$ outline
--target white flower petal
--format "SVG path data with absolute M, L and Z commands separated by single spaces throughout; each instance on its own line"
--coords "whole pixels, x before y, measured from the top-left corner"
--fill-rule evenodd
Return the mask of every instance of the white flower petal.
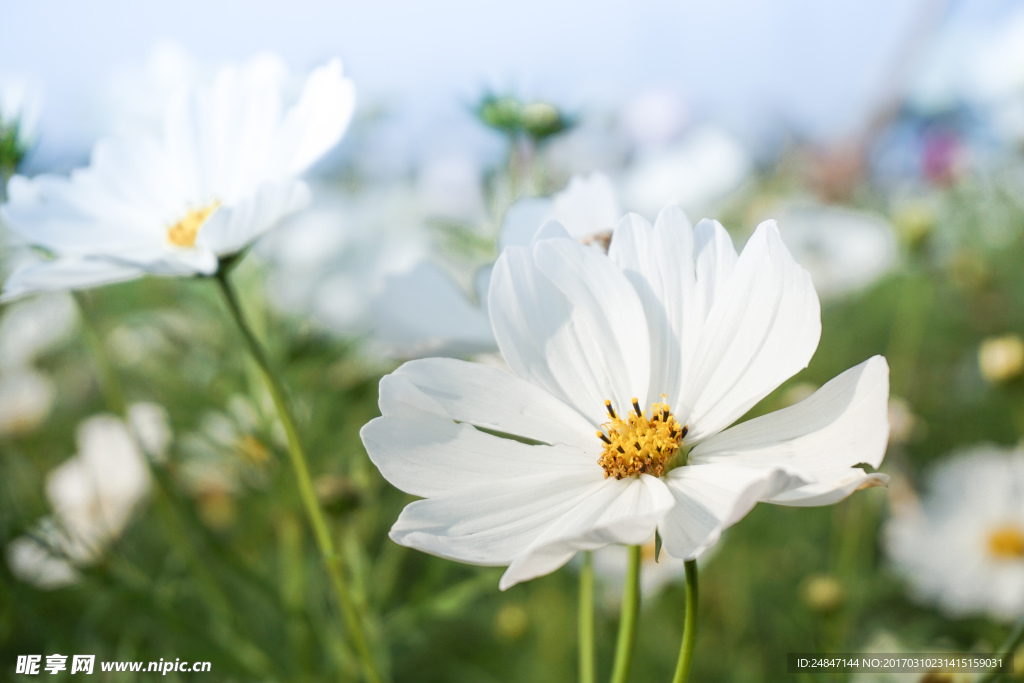
M 697 442 L 721 430 L 736 420 L 785 380 L 807 365 L 817 345 L 820 334 L 820 306 L 808 274 L 794 262 L 782 241 L 773 221 L 761 224 L 749 241 L 727 280 L 715 285 L 714 301 L 705 322 L 693 364 L 683 386 L 683 398 L 676 414 L 690 426 L 693 442 Z M 701 258 L 698 254 L 698 289 L 702 286 Z
M 554 239 L 563 239 L 574 240 L 564 226 L 559 222 L 555 220 L 549 220 L 544 222 L 538 230 L 534 234 L 530 243 L 532 245 L 541 240 Z
M 717 220 L 701 219 L 694 230 L 695 265 L 697 285 L 697 298 L 700 305 L 701 317 L 705 317 L 710 310 L 717 296 L 723 289 L 731 276 L 739 258 L 729 234 Z
M 4 285 L 3 294 L 0 301 L 7 301 L 36 292 L 60 291 L 71 289 L 85 289 L 134 279 L 143 276 L 146 272 L 138 267 L 101 258 L 79 257 L 67 257 L 54 260 L 31 263 L 14 271 Z
M 782 468 L 753 468 L 725 463 L 687 465 L 672 470 L 664 480 L 675 499 L 675 505 L 658 527 L 666 552 L 673 557 L 687 560 L 694 559 L 716 543 L 724 530 L 744 517 L 759 500 L 805 484 L 807 480 Z
M 442 407 L 445 414 L 453 420 L 550 444 L 560 443 L 596 447 L 598 443 L 592 425 L 576 411 L 541 389 L 510 373 L 495 367 L 453 359 L 434 358 L 407 362 L 392 375 L 405 378 Z M 387 416 L 389 399 L 382 384 L 381 397 L 382 410 Z
M 691 453 L 691 462 L 732 464 L 751 467 L 770 467 L 783 465 L 802 474 L 809 482 L 807 486 L 784 492 L 766 501 L 791 505 L 818 505 L 834 503 L 859 488 L 885 483 L 886 475 L 868 474 L 853 466 L 863 462 L 877 468 L 884 458 L 888 435 L 888 367 L 884 357 L 876 356 L 834 378 L 805 400 L 784 409 L 750 420 L 711 437 L 697 446 Z
M 310 198 L 309 188 L 303 181 L 294 180 L 274 184 L 270 183 L 261 185 L 251 196 L 230 206 L 221 207 L 214 212 L 200 230 L 196 242 L 197 246 L 206 247 L 221 256 L 233 254 L 239 251 L 273 227 L 282 219 L 307 205 Z
M 703 322 L 703 312 L 695 298 L 693 229 L 679 207 L 668 207 L 662 212 L 653 228 L 641 217 L 631 213 L 622 219 L 613 236 L 608 255 L 623 271 L 635 288 L 642 302 L 648 325 L 651 344 L 651 367 L 657 369 L 651 383 L 645 406 L 666 396 L 665 402 L 674 407 L 678 404 L 682 383 L 695 352 Z
M 546 530 L 576 506 L 584 503 L 598 490 L 606 486 L 602 471 L 580 473 L 570 476 L 554 476 L 542 473 L 532 477 L 486 483 L 456 493 L 414 502 L 405 508 L 390 532 L 390 537 L 397 543 L 439 556 L 475 564 L 498 566 L 509 564 Z
M 673 498 L 662 481 L 647 474 L 637 478 L 605 479 L 555 522 L 512 562 L 500 581 L 499 587 L 504 590 L 518 583 L 552 572 L 566 563 L 580 550 L 591 550 L 611 544 L 638 545 L 648 540 L 673 504 Z
M 486 483 L 507 481 L 519 477 L 531 477 L 543 472 L 586 472 L 604 475 L 596 461 L 599 453 L 589 453 L 575 445 L 530 445 L 481 431 L 469 424 L 456 423 L 446 409 L 450 407 L 458 415 L 467 408 L 460 400 L 439 402 L 435 396 L 428 395 L 405 376 L 394 374 L 384 377 L 381 383 L 381 405 L 383 416 L 373 420 L 363 427 L 360 434 L 370 458 L 389 482 L 408 493 L 425 497 L 442 495 Z
M 647 326 L 638 296 L 620 270 L 601 252 L 566 239 L 547 239 L 536 242 L 531 250 L 518 247 L 507 248 L 495 265 L 489 293 L 489 308 L 496 339 L 506 361 L 517 375 L 543 388 L 581 412 L 596 425 L 604 421 L 604 400 L 609 399 L 617 406 L 628 407 L 631 397 L 647 395 L 650 368 Z
M 282 172 L 291 175 L 301 174 L 339 142 L 351 119 L 355 104 L 355 90 L 352 82 L 342 76 L 341 60 L 335 59 L 311 72 L 299 100 L 286 114 L 279 133 L 278 147 Z
M 73 180 L 44 174 L 31 179 L 15 175 L 8 183 L 8 200 L 0 209 L 2 221 L 30 243 L 63 254 L 83 254 L 106 249 L 117 249 L 144 244 L 148 236 L 145 230 L 125 231 L 125 225 L 140 218 L 138 213 L 127 210 L 123 203 L 108 200 L 104 206 L 97 206 L 107 194 L 95 190 L 87 169 L 75 175 Z M 105 220 L 98 220 L 92 211 L 95 207 L 105 212 Z
M 7 561 L 11 572 L 17 579 L 45 590 L 53 590 L 72 585 L 78 581 L 80 577 L 72 564 L 35 538 L 26 535 L 18 537 L 11 541 L 6 548 Z

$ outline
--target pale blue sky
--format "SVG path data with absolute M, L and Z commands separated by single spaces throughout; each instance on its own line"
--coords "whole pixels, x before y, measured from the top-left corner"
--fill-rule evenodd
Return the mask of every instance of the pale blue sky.
M 0 71 L 33 77 L 45 87 L 42 155 L 86 145 L 95 127 L 88 121 L 89 99 L 116 66 L 142 60 L 156 39 L 175 39 L 203 60 L 239 59 L 266 48 L 280 52 L 294 67 L 305 67 L 339 54 L 357 84 L 363 104 L 384 98 L 403 107 L 410 119 L 422 122 L 458 115 L 486 86 L 551 99 L 569 108 L 615 104 L 649 86 L 669 86 L 685 95 L 695 116 L 716 120 L 749 137 L 783 122 L 820 138 L 854 131 L 887 96 L 910 76 L 950 5 L 940 0 L 704 0 L 609 2 L 422 0 L 378 0 L 371 2 L 232 0 L 91 0 L 87 2 L 37 0 L 8 4 L 3 10 L 4 38 L 0 45 Z M 967 11 L 955 2 L 952 13 L 989 20 L 1011 4 L 1003 0 L 979 0 Z

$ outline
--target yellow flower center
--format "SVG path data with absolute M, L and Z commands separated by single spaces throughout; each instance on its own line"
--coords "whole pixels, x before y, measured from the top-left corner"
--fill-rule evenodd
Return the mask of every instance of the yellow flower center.
M 167 230 L 167 239 L 173 246 L 189 248 L 194 246 L 200 229 L 210 216 L 220 205 L 220 201 L 215 201 L 207 206 L 196 209 L 190 209 L 182 219 L 170 226 Z
M 647 417 L 640 407 L 637 398 L 632 398 L 632 411 L 625 413 L 625 420 L 617 414 L 609 401 L 605 401 L 606 409 L 611 419 L 602 425 L 602 429 L 596 434 L 604 443 L 603 452 L 598 462 L 605 469 L 606 477 L 621 478 L 643 474 L 660 476 L 664 473 L 667 462 L 676 454 L 688 428 L 678 424 L 666 403 L 653 403 L 650 410 L 651 417 Z
M 988 536 L 988 549 L 991 555 L 998 559 L 1024 559 L 1024 533 L 1019 526 L 1007 525 L 995 528 Z

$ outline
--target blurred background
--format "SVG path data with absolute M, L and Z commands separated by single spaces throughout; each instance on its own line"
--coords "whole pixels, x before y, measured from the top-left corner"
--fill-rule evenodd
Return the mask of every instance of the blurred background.
M 41 2 L 4 7 L 0 48 L 0 177 L 68 172 L 87 163 L 93 143 L 105 136 L 156 128 L 171 91 L 266 51 L 281 55 L 299 82 L 310 67 L 339 55 L 357 88 L 357 116 L 341 144 L 315 168 L 313 205 L 266 236 L 237 270 L 246 305 L 294 395 L 316 480 L 381 655 L 396 681 L 567 681 L 576 677 L 576 577 L 574 565 L 501 594 L 496 570 L 455 564 L 396 546 L 385 535 L 409 497 L 387 485 L 366 458 L 357 430 L 377 413 L 377 382 L 406 358 L 443 354 L 492 362 L 496 350 L 481 296 L 500 247 L 526 241 L 544 218 L 556 217 L 580 237 L 606 232 L 628 210 L 652 220 L 667 203 L 724 222 L 739 246 L 762 219 L 775 218 L 795 258 L 810 271 L 823 303 L 823 336 L 813 363 L 754 409 L 753 416 L 794 403 L 846 368 L 881 352 L 892 366 L 891 443 L 883 468 L 893 482 L 828 508 L 756 507 L 702 563 L 701 621 L 692 680 L 746 682 L 802 680 L 786 671 L 787 652 L 995 652 L 1024 612 L 1024 477 L 1014 483 L 995 519 L 934 533 L 976 535 L 978 544 L 915 543 L 970 484 L 931 487 L 943 465 L 981 449 L 1017 463 L 1024 412 L 1024 5 L 1008 0 L 632 2 L 280 2 Z M 211 660 L 210 681 L 357 680 L 357 667 L 335 624 L 327 586 L 287 467 L 281 430 L 259 376 L 242 355 L 222 301 L 209 281 L 148 279 L 70 295 L 41 295 L 0 306 L 0 677 L 12 676 L 18 654 L 85 653 L 109 660 Z M 650 559 L 632 680 L 670 680 L 682 630 L 681 564 Z M 598 671 L 610 667 L 625 559 L 613 550 L 599 557 Z M 86 545 L 56 550 L 47 543 L 52 526 L 88 525 L 90 514 L 107 519 Z M 982 680 L 858 675 L 807 675 L 804 680 Z M 2 274 L 21 260 L 24 247 L 4 233 Z M 1017 533 L 1018 544 L 993 545 L 990 523 Z M 112 413 L 125 402 L 140 445 Z M 997 584 L 995 592 L 946 589 Z

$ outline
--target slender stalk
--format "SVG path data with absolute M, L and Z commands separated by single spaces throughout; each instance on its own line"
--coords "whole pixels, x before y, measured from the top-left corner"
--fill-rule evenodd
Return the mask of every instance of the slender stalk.
M 685 621 L 680 653 L 675 674 L 673 678 L 673 683 L 686 683 L 692 662 L 697 630 L 698 590 L 698 572 L 696 559 L 685 562 L 686 590 Z
M 315 493 L 306 458 L 294 419 L 282 385 L 273 371 L 262 345 L 249 325 L 241 309 L 240 303 L 228 280 L 226 268 L 222 266 L 215 277 L 223 293 L 229 308 L 252 356 L 260 369 L 286 433 L 289 459 L 298 484 L 300 497 L 313 530 L 315 539 L 344 619 L 349 635 L 362 662 L 364 678 L 371 683 L 381 683 L 382 679 L 370 650 L 364 627 L 358 609 L 343 571 L 341 557 L 337 552 Z
M 622 602 L 620 622 L 612 674 L 611 683 L 627 683 L 631 664 L 639 608 L 640 584 L 641 546 L 629 546 L 629 561 Z
M 109 410 L 127 421 L 127 406 L 121 386 L 105 348 L 101 337 L 91 314 L 90 306 L 86 294 L 80 291 L 73 291 L 72 293 L 79 310 L 88 343 L 91 349 L 97 372 L 100 389 Z
M 1013 630 L 1001 646 L 999 652 L 1003 659 L 1013 657 L 1014 653 L 1024 640 L 1024 616 L 1015 626 Z M 977 683 L 992 683 L 1000 679 L 1003 674 L 1001 671 L 995 670 L 990 672 Z
M 595 683 L 594 610 L 594 579 L 593 560 L 591 552 L 584 552 L 583 557 L 583 564 L 580 570 L 579 585 L 578 639 L 579 665 L 579 683 Z

